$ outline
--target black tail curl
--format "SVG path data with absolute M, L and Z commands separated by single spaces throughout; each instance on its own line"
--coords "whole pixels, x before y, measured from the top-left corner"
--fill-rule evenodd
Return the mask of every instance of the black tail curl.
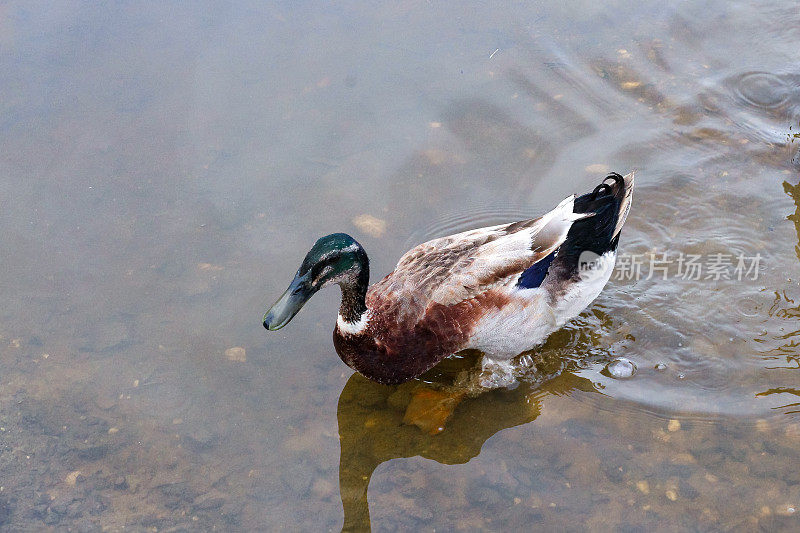
M 585 251 L 591 251 L 598 255 L 602 255 L 607 252 L 616 250 L 619 239 L 619 233 L 615 237 L 614 232 L 626 192 L 625 180 L 619 173 L 611 173 L 591 192 L 576 198 L 574 205 L 574 213 L 593 213 L 594 216 L 575 221 L 569 231 L 565 241 L 560 248 L 558 256 L 564 261 L 577 264 L 578 257 Z

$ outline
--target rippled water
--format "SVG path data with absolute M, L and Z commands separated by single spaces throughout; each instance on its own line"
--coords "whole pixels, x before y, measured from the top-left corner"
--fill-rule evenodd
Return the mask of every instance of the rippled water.
M 800 143 L 800 66 L 797 53 L 800 17 L 795 2 L 631 2 L 460 6 L 419 0 L 378 7 L 352 3 L 112 4 L 10 2 L 0 6 L 0 208 L 2 255 L 0 330 L 0 528 L 15 530 L 336 530 L 340 528 L 388 530 L 796 530 L 800 525 L 800 325 Z M 412 245 L 435 236 L 542 213 L 570 193 L 589 191 L 605 172 L 637 170 L 636 198 L 622 237 L 621 254 L 642 259 L 642 276 L 630 278 L 623 264 L 594 305 L 532 354 L 533 378 L 519 387 L 462 400 L 440 434 L 430 435 L 402 422 L 412 395 L 474 362 L 474 353 L 446 362 L 419 382 L 387 388 L 353 374 L 336 356 L 330 340 L 339 294 L 324 290 L 282 331 L 268 335 L 259 323 L 265 307 L 282 291 L 313 240 L 334 230 L 349 232 L 367 248 L 376 280 Z M 730 258 L 732 279 L 684 276 L 676 258 L 699 255 L 704 265 L 715 254 Z M 760 270 L 740 281 L 733 272 L 737 256 L 760 257 Z M 620 356 L 638 369 L 629 379 L 616 379 L 602 370 Z

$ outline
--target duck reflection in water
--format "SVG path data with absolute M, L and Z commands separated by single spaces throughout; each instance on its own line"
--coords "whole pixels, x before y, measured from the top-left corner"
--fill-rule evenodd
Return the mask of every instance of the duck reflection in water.
M 598 392 L 591 380 L 566 372 L 540 387 L 525 383 L 513 390 L 500 390 L 465 398 L 458 393 L 449 405 L 447 389 L 434 386 L 460 365 L 468 366 L 480 355 L 468 354 L 453 360 L 448 360 L 420 379 L 397 386 L 388 386 L 375 383 L 356 373 L 351 376 L 340 395 L 338 406 L 338 421 L 341 451 L 339 473 L 341 498 L 344 511 L 343 531 L 369 531 L 370 523 L 367 492 L 372 474 L 379 465 L 392 459 L 419 456 L 448 465 L 463 464 L 478 456 L 485 441 L 501 430 L 533 421 L 539 416 L 541 399 L 546 393 L 563 394 L 576 389 L 589 392 Z M 444 411 L 454 410 L 442 432 L 431 431 L 424 424 L 429 415 L 437 423 L 441 416 L 437 403 L 444 403 Z
M 761 353 L 772 362 L 768 368 L 773 370 L 784 369 L 800 370 L 800 358 L 797 348 L 800 343 L 797 329 L 787 334 L 782 327 L 778 336 L 781 343 L 775 343 L 771 349 Z M 788 386 L 773 386 L 764 391 L 757 393 L 756 397 L 765 397 L 774 396 L 788 399 L 784 402 L 780 402 L 772 409 L 780 411 L 789 416 L 800 414 L 800 388 Z M 775 298 L 770 311 L 774 316 L 787 321 L 793 321 L 800 317 L 800 305 L 795 305 L 795 301 L 788 296 L 785 291 L 775 291 Z M 795 204 L 795 212 L 786 217 L 794 223 L 798 241 L 795 245 L 795 253 L 800 260 L 800 184 L 793 185 L 785 180 L 783 184 L 784 192 L 791 197 Z

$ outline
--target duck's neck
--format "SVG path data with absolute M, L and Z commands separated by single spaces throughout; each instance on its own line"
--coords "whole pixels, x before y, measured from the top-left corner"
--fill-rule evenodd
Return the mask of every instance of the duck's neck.
M 365 327 L 369 317 L 369 311 L 365 301 L 369 282 L 369 263 L 365 253 L 359 257 L 358 272 L 341 283 L 342 297 L 337 324 L 341 330 L 350 333 L 357 333 Z

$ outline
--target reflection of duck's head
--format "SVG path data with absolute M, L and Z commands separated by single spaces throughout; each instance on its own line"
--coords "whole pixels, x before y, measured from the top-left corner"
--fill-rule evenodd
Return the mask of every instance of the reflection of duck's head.
M 442 433 L 433 435 L 421 431 L 417 427 L 403 424 L 404 413 L 413 391 L 422 384 L 414 381 L 396 387 L 377 384 L 356 373 L 351 376 L 341 393 L 338 406 L 338 420 L 341 450 L 340 471 L 340 491 L 345 514 L 344 530 L 358 530 L 369 529 L 369 512 L 367 502 L 367 490 L 372 472 L 382 463 L 392 459 L 419 456 L 445 464 L 463 464 L 477 456 L 486 440 L 501 430 L 533 421 L 540 414 L 540 400 L 546 392 L 563 393 L 575 389 L 596 391 L 590 380 L 566 373 L 547 384 L 544 389 L 534 389 L 524 384 L 514 390 L 496 391 L 464 400 L 458 407 Z

